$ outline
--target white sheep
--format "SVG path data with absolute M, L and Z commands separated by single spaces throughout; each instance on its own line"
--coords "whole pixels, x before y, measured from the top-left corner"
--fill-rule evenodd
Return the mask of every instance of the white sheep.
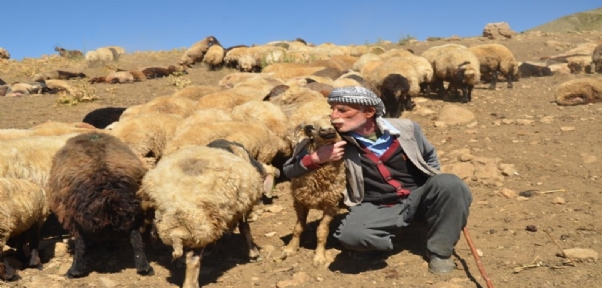
M 315 170 L 311 170 L 305 174 L 291 180 L 291 191 L 293 199 L 293 204 L 297 217 L 291 240 L 283 250 L 282 259 L 295 254 L 299 247 L 300 238 L 306 224 L 308 214 L 310 209 L 317 209 L 323 211 L 323 215 L 316 232 L 317 244 L 313 262 L 314 267 L 326 264 L 328 260 L 325 251 L 325 247 L 329 233 L 329 225 L 338 212 L 346 186 L 345 161 L 338 161 L 325 163 Z M 304 143 L 306 152 L 310 154 L 322 146 L 332 144 L 342 139 L 332 125 L 328 116 L 316 116 L 301 122 L 298 129 L 303 136 L 299 137 L 299 143 Z
M 155 166 L 156 162 L 160 160 L 167 142 L 173 138 L 179 125 L 183 123 L 184 118 L 178 115 L 172 114 L 152 112 L 148 112 L 127 118 L 116 123 L 110 131 L 110 133 L 118 138 L 128 145 L 134 154 L 140 158 L 148 169 Z
M 477 84 L 480 80 L 480 63 L 477 57 L 472 52 L 467 49 L 451 49 L 436 56 L 433 62 L 434 73 L 433 82 L 438 90 L 440 95 L 445 93 L 443 86 L 443 81 L 450 82 L 450 86 L 462 89 L 462 102 L 466 103 L 471 101 L 472 93 L 475 84 Z
M 182 287 L 189 288 L 199 287 L 199 280 L 202 254 L 205 247 L 219 239 L 226 233 L 238 226 L 239 230 L 244 237 L 248 246 L 250 261 L 261 261 L 261 256 L 253 241 L 249 225 L 246 220 L 253 207 L 265 192 L 272 189 L 273 176 L 268 174 L 264 175 L 260 173 L 261 167 L 254 167 L 248 159 L 237 156 L 243 154 L 242 147 L 231 145 L 232 149 L 241 152 L 231 153 L 222 149 L 203 146 L 190 147 L 165 156 L 158 164 L 156 168 L 148 172 L 143 179 L 139 197 L 148 202 L 148 207 L 155 210 L 155 224 L 158 235 L 162 242 L 173 247 L 172 257 L 178 258 L 186 254 L 186 273 Z
M 491 82 L 489 89 L 495 90 L 498 77 L 498 72 L 501 72 L 507 81 L 507 88 L 513 88 L 512 81 L 517 79 L 519 70 L 518 64 L 512 52 L 504 45 L 493 43 L 495 44 L 482 44 L 473 46 L 467 49 L 470 51 L 477 57 L 480 63 L 480 71 L 481 75 L 490 74 L 492 75 Z
M 602 102 L 602 79 L 598 78 L 582 78 L 570 80 L 561 84 L 556 88 L 555 97 L 556 102 L 558 105 L 569 106 L 579 105 L 591 103 Z
M 26 266 L 42 268 L 38 250 L 39 238 L 39 231 L 49 213 L 45 192 L 41 185 L 26 180 L 13 178 L 0 178 L 0 280 L 11 280 L 18 276 L 15 271 L 4 257 L 3 252 L 3 248 L 11 238 L 21 235 L 24 235 L 23 239 L 11 245 L 17 249 L 17 255 L 21 255 L 25 256 L 23 249 L 24 244 L 29 244 L 30 256 Z

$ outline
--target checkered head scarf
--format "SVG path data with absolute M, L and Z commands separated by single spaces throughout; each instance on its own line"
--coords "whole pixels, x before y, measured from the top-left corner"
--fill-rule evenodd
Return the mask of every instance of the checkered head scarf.
M 385 113 L 385 109 L 384 104 L 381 99 L 368 89 L 360 86 L 345 86 L 347 87 L 334 88 L 328 96 L 327 101 L 330 104 L 334 103 L 353 104 L 364 106 L 373 107 L 376 109 L 376 118 L 382 117 Z

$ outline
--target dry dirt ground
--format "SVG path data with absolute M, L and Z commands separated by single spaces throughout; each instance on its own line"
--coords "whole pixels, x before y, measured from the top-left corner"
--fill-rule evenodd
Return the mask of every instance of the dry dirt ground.
M 602 268 L 600 262 L 593 260 L 575 261 L 574 266 L 568 264 L 567 259 L 557 256 L 560 249 L 581 248 L 602 252 L 602 226 L 599 219 L 602 215 L 602 166 L 597 157 L 602 154 L 602 104 L 567 107 L 560 107 L 553 103 L 555 87 L 562 82 L 579 77 L 602 77 L 598 75 L 557 75 L 543 78 L 523 78 L 510 90 L 501 82 L 496 91 L 486 90 L 487 84 L 479 84 L 474 91 L 472 103 L 462 105 L 475 114 L 475 120 L 467 124 L 436 127 L 437 114 L 443 106 L 451 104 L 434 97 L 417 97 L 418 110 L 402 115 L 420 123 L 431 141 L 437 148 L 444 164 L 455 162 L 455 152 L 514 165 L 514 171 L 498 179 L 466 178 L 474 196 L 467 228 L 480 254 L 486 272 L 496 287 L 597 287 L 602 280 Z M 459 240 L 454 258 L 459 268 L 449 275 L 439 276 L 429 274 L 424 256 L 424 227 L 419 224 L 409 227 L 394 240 L 396 249 L 388 257 L 366 262 L 356 262 L 331 236 L 326 250 L 333 261 L 328 267 L 312 267 L 311 262 L 315 245 L 315 228 L 320 215 L 312 212 L 298 253 L 283 261 L 278 260 L 280 250 L 290 239 L 295 218 L 286 181 L 277 185 L 273 205 L 258 205 L 255 209 L 257 217 L 251 224 L 252 233 L 265 259 L 256 263 L 249 263 L 246 258 L 244 241 L 237 231 L 217 242 L 203 258 L 200 280 L 205 287 L 283 287 L 294 285 L 302 287 L 487 287 L 464 237 Z M 22 279 L 15 282 L 0 282 L 0 287 L 175 287 L 183 282 L 183 269 L 171 257 L 171 249 L 158 243 L 148 245 L 147 253 L 157 274 L 149 277 L 137 276 L 133 263 L 133 254 L 126 240 L 116 251 L 100 248 L 92 253 L 91 274 L 85 278 L 69 280 L 63 276 L 72 261 L 66 245 L 59 239 L 43 240 L 43 270 L 27 269 L 19 271 Z M 172 79 L 157 79 L 139 83 L 118 85 L 94 84 L 98 101 L 70 106 L 56 104 L 57 96 L 43 95 L 0 99 L 0 128 L 25 128 L 44 121 L 80 121 L 87 112 L 104 106 L 127 106 L 146 102 L 155 97 L 173 93 L 177 89 Z M 520 35 L 515 39 L 498 41 L 511 49 L 519 61 L 534 60 L 568 50 L 580 43 L 602 40 L 602 34 L 574 34 Z M 177 60 L 181 51 L 130 53 L 116 64 L 122 68 L 171 64 Z M 232 70 L 209 72 L 202 66 L 196 66 L 185 78 L 196 84 L 214 85 Z M 7 82 L 26 80 L 26 73 L 4 68 L 0 75 Z M 443 40 L 407 45 L 418 54 L 431 46 L 449 43 Z M 469 38 L 454 42 L 467 45 L 494 42 L 478 38 Z M 548 39 L 572 43 L 572 47 L 556 48 L 545 44 Z M 91 76 L 103 75 L 102 68 L 86 68 L 82 71 Z M 74 69 L 83 67 L 81 63 L 69 62 L 55 68 Z M 530 197 L 517 197 L 511 194 L 530 190 Z M 332 232 L 340 221 L 340 216 L 331 225 Z M 504 187 L 508 198 L 499 194 Z M 526 230 L 527 225 L 534 225 L 536 229 Z

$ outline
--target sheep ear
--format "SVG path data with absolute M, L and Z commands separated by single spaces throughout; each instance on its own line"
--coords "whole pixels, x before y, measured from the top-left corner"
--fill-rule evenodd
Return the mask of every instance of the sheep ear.
M 310 139 L 313 138 L 313 134 L 312 132 L 316 129 L 312 126 L 314 125 L 305 125 L 303 129 L 304 129 L 304 132 L 306 136 L 310 137 Z

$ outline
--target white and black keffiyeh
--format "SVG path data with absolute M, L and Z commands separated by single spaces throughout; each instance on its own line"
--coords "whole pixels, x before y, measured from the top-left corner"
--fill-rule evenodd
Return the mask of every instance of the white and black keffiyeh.
M 381 99 L 368 89 L 360 86 L 345 86 L 347 87 L 334 88 L 328 96 L 327 101 L 329 104 L 336 103 L 353 104 L 370 107 L 374 107 L 376 110 L 376 117 L 382 117 L 385 113 L 385 109 L 384 104 Z

